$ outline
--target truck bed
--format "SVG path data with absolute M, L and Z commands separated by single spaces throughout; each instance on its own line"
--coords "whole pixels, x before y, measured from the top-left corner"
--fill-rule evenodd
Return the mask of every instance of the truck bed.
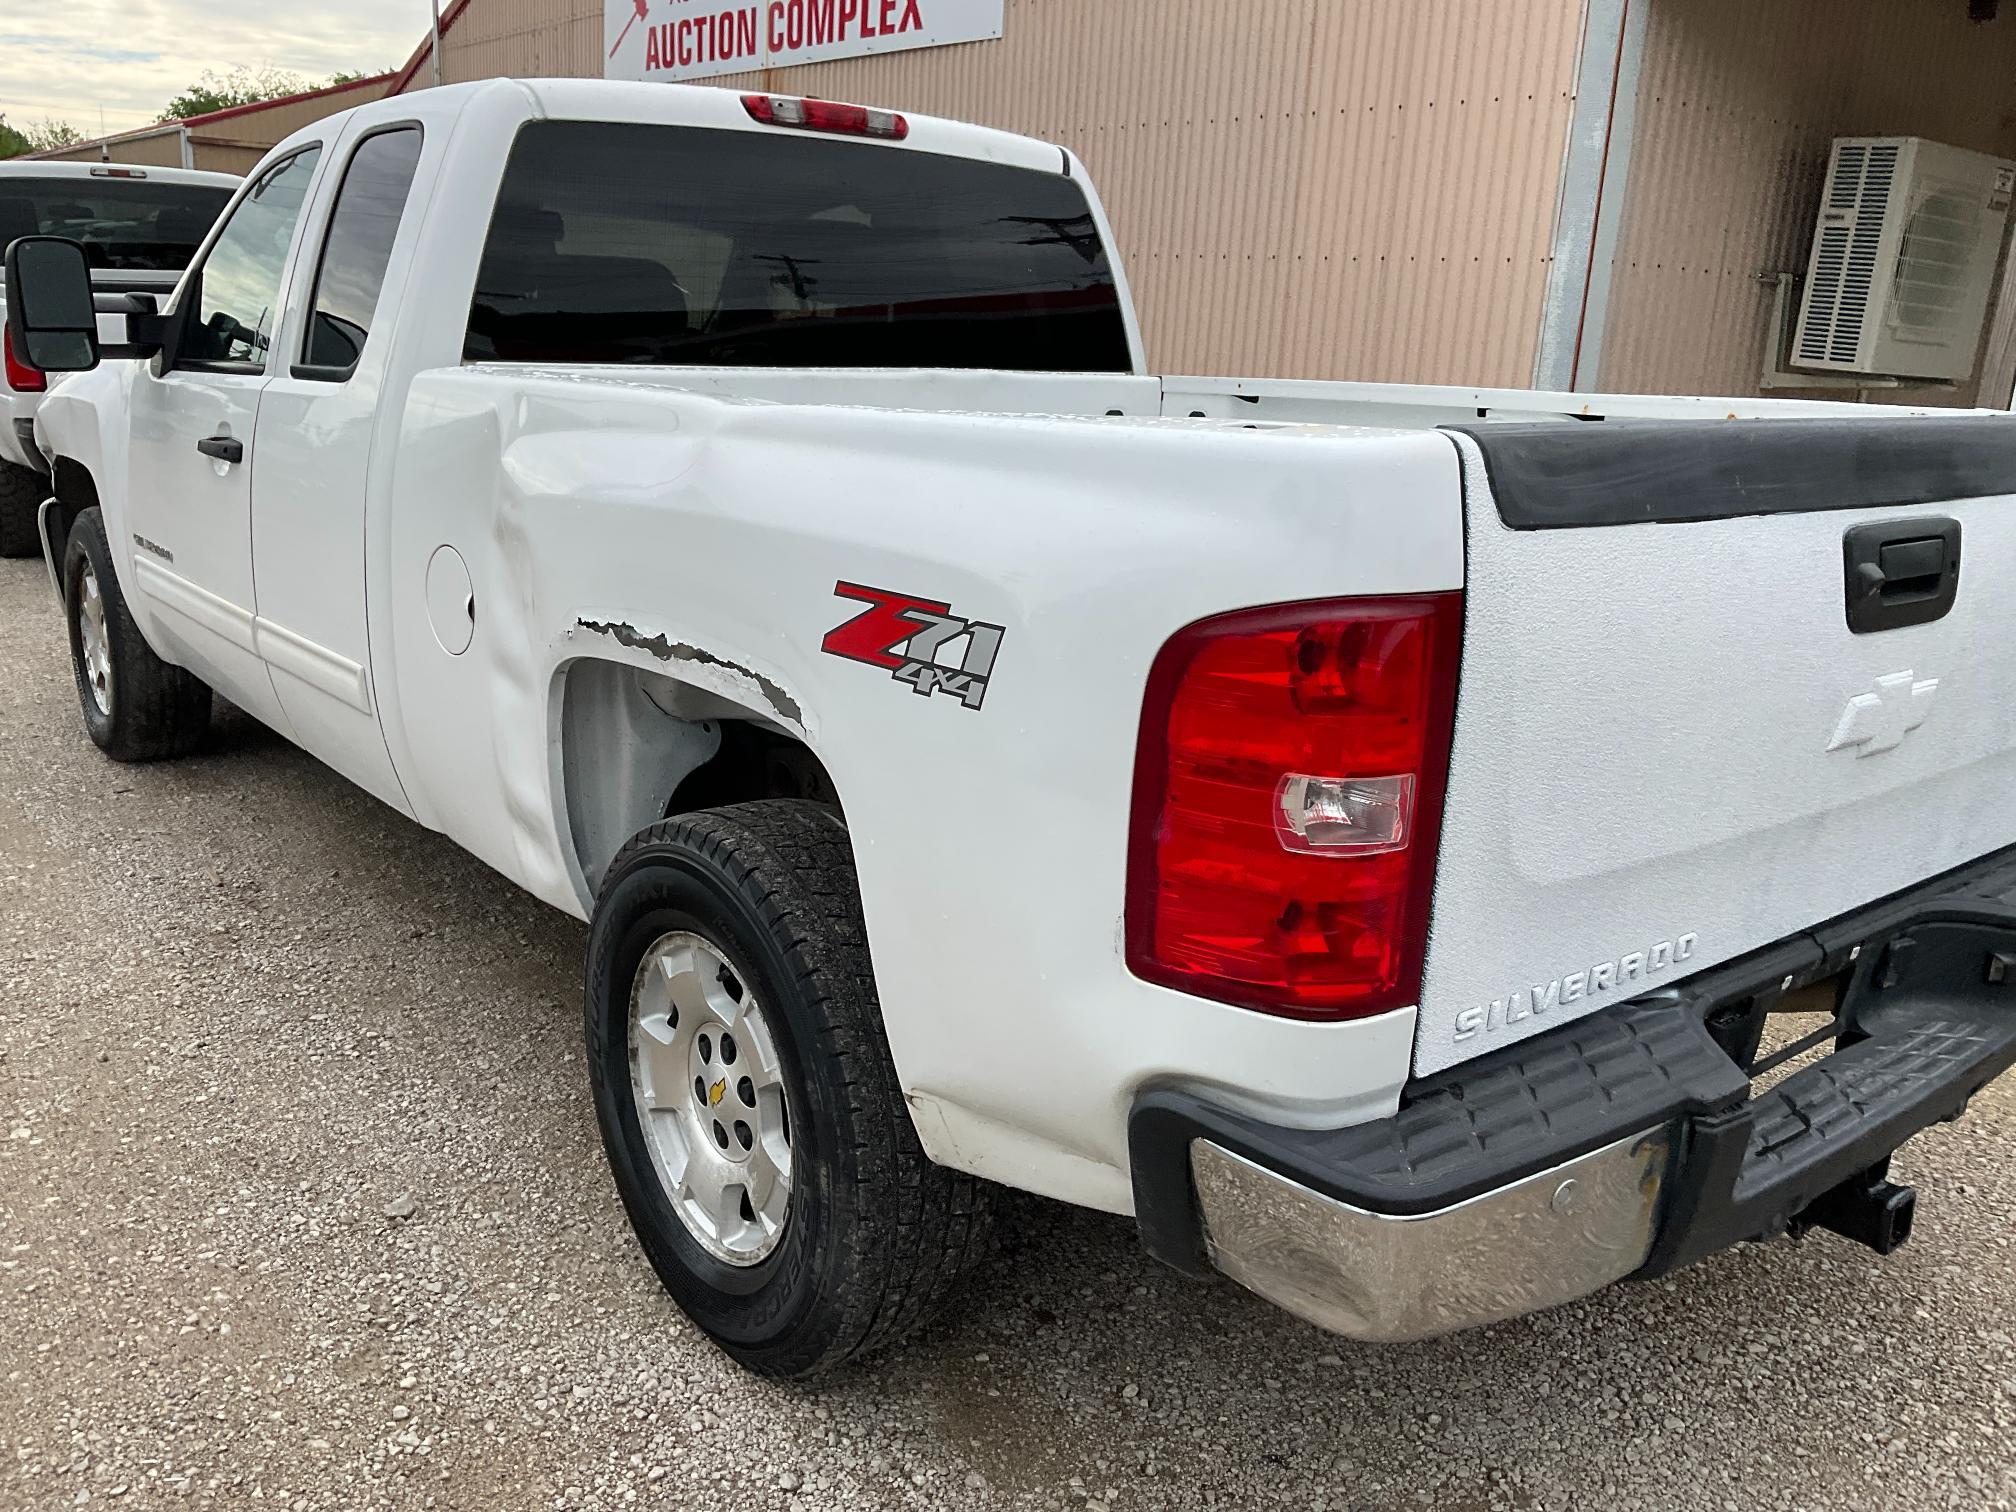
M 1460 456 L 1465 553 L 1465 643 L 1414 1070 L 1433 1072 L 1673 982 L 2016 841 L 2003 795 L 2016 780 L 2016 733 L 1991 647 L 2016 606 L 1998 563 L 2016 558 L 2016 444 L 2007 415 L 1880 406 L 1209 378 L 887 371 L 660 369 L 574 370 L 572 380 L 689 391 L 725 403 L 861 410 L 861 438 L 882 434 L 871 412 L 1077 420 L 1122 427 L 1203 427 L 1330 442 L 1438 430 Z M 1905 627 L 1858 634 L 1846 620 L 1842 538 L 1860 527 L 1914 542 L 1948 520 L 1977 570 L 1948 612 Z M 1364 481 L 1333 462 L 1339 530 Z M 1087 467 L 1122 467 L 1120 449 L 1086 445 Z M 1264 507 L 1264 492 L 1225 501 L 1240 512 Z M 1253 478 L 1286 460 L 1255 452 Z

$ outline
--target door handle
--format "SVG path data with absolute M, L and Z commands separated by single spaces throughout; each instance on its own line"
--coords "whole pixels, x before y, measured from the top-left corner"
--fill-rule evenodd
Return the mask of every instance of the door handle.
M 1860 634 L 1934 621 L 1944 616 L 1955 603 L 1960 569 L 1961 535 L 1959 522 L 1947 517 L 1888 521 L 1851 528 L 1843 535 L 1847 623 L 1852 632 Z
M 196 441 L 196 449 L 202 454 L 229 464 L 241 463 L 245 454 L 242 440 L 223 434 L 218 434 Z

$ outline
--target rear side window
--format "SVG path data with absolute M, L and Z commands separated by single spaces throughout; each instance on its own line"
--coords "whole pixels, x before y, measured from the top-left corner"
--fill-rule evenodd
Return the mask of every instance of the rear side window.
M 353 153 L 334 205 L 317 279 L 304 360 L 314 377 L 339 380 L 349 375 L 362 355 L 419 158 L 423 134 L 417 126 L 381 132 L 365 139 Z
M 186 266 L 233 192 L 232 186 L 177 184 L 143 177 L 114 179 L 71 175 L 10 175 L 0 176 L 0 248 L 23 236 L 52 235 L 81 241 L 91 268 L 112 270 L 179 271 Z
M 873 145 L 760 132 L 584 122 L 542 122 L 525 126 L 514 143 L 492 220 L 472 305 L 464 354 L 474 361 L 758 366 L 910 366 L 1067 371 L 1128 371 L 1132 361 L 1113 271 L 1081 186 L 1065 175 Z

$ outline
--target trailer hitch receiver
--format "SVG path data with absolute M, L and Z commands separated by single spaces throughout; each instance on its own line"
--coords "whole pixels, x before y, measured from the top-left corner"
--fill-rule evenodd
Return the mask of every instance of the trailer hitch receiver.
M 1903 1245 L 1911 1236 L 1917 1195 L 1914 1188 L 1887 1181 L 1888 1159 L 1823 1194 L 1796 1220 L 1799 1226 L 1819 1226 L 1887 1256 Z

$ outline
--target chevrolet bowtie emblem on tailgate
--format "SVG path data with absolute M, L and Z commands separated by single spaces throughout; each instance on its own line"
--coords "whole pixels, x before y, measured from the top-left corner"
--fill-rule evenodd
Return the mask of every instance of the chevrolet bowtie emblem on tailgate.
M 1830 752 L 1854 746 L 1860 758 L 1897 748 L 1907 734 L 1924 724 L 1939 686 L 1938 678 L 1916 679 L 1910 670 L 1877 678 L 1875 690 L 1850 697 L 1827 747 Z

